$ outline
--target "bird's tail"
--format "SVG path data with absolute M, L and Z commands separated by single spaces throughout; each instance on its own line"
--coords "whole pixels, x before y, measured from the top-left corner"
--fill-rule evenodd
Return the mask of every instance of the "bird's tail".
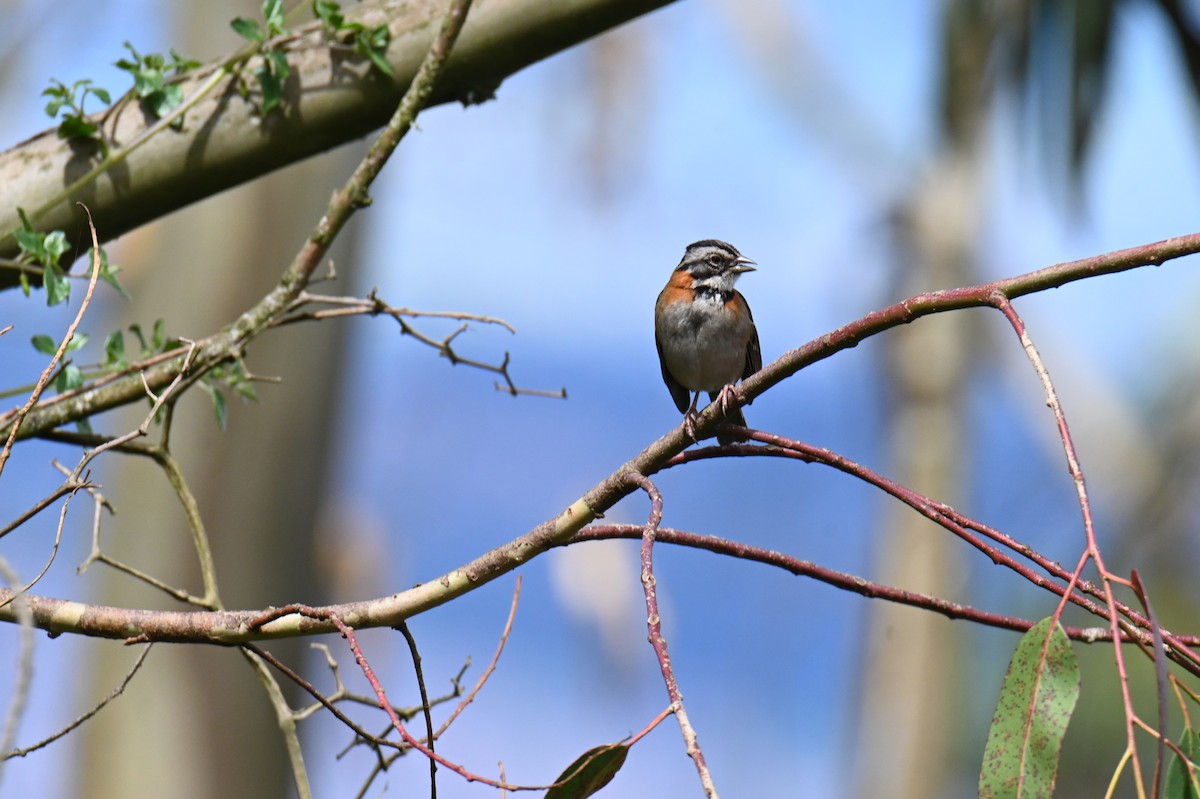
M 726 423 L 743 427 L 748 425 L 741 408 L 737 407 L 730 410 L 725 419 Z M 718 433 L 717 440 L 720 445 L 725 445 L 738 442 L 743 442 L 749 440 L 744 436 L 737 436 Z M 710 402 L 716 402 L 719 396 L 719 393 L 709 393 Z

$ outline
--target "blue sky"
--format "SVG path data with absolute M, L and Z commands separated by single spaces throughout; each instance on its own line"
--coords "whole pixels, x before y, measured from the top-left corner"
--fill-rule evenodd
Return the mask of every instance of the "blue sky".
M 494 361 L 511 351 L 513 376 L 523 387 L 568 389 L 570 400 L 514 399 L 492 391 L 490 376 L 442 361 L 380 321 L 354 323 L 339 484 L 330 490 L 331 517 L 353 523 L 383 557 L 386 591 L 434 577 L 552 515 L 680 420 L 658 373 L 650 320 L 654 297 L 689 241 L 710 237 L 728 239 L 761 266 L 739 284 L 754 309 L 766 361 L 897 297 L 887 294 L 890 267 L 884 205 L 919 176 L 934 148 L 931 75 L 937 40 L 934 3 L 792 4 L 783 12 L 793 49 L 776 50 L 735 35 L 751 8 L 711 2 L 676 4 L 614 34 L 639 60 L 604 113 L 592 103 L 591 53 L 581 47 L 509 79 L 491 104 L 430 110 L 389 165 L 366 212 L 369 274 L 360 288 L 416 309 L 473 311 L 505 318 L 519 333 L 477 326 L 458 340 L 466 355 Z M 849 788 L 856 700 L 850 692 L 868 603 L 818 584 L 704 554 L 661 549 L 657 560 L 664 621 L 686 699 L 719 786 L 729 795 L 780 795 L 800 784 L 812 795 L 840 795 Z M 585 748 L 637 731 L 667 703 L 645 634 L 634 546 L 593 544 L 540 558 L 526 568 L 523 606 L 499 672 L 444 745 L 447 755 L 488 771 L 502 758 L 511 778 L 531 783 L 549 777 Z M 994 119 L 978 251 L 983 280 L 1195 230 L 1197 199 L 1194 110 L 1181 101 L 1181 78 L 1155 18 L 1141 11 L 1124 17 L 1113 94 L 1085 183 L 1086 214 L 1063 213 L 1005 109 Z M 1194 315 L 1195 271 L 1188 262 L 1074 286 L 1017 303 L 1058 382 L 1099 502 L 1119 495 L 1123 455 L 1111 443 L 1136 434 L 1141 393 L 1178 359 L 1197 357 L 1175 343 Z M 661 476 L 669 526 L 730 536 L 866 575 L 884 504 L 872 492 L 817 467 L 757 462 L 699 463 Z M 997 317 L 971 410 L 976 455 L 964 456 L 972 479 L 962 510 L 1018 531 L 1073 526 L 1077 512 L 1039 389 L 1014 340 Z M 48 79 L 93 75 L 112 88 L 123 85 L 108 66 L 127 37 L 143 52 L 171 46 L 161 4 L 112 2 L 100 13 L 79 2 L 50 24 L 28 3 L 6 11 L 40 46 L 25 52 L 6 90 L 0 140 L 9 145 L 47 126 L 37 94 Z M 800 373 L 747 409 L 750 424 L 832 448 L 886 471 L 876 341 Z M 511 577 L 412 622 L 429 675 L 451 675 L 469 654 L 479 666 L 489 657 L 507 611 Z M 673 722 L 668 721 L 635 750 L 611 791 L 622 796 L 680 795 L 698 788 Z M 61 781 L 67 744 L 8 766 L 4 792 Z M 345 795 L 364 765 L 309 753 L 318 795 Z M 403 642 L 381 635 L 369 638 L 400 694 L 408 689 Z M 0 362 L 26 373 L 37 367 L 24 328 L 0 339 Z M 50 329 L 57 319 L 4 295 L 0 314 Z M 609 513 L 610 521 L 641 522 L 648 503 L 634 496 Z M 87 702 L 74 696 L 67 706 L 40 692 L 36 708 L 67 717 Z M 599 191 L 590 165 L 599 130 L 610 147 Z M 319 720 L 308 733 L 310 744 L 345 741 L 332 725 Z M 442 796 L 485 796 L 442 772 Z M 397 794 L 425 767 L 413 760 L 390 777 Z M 42 659 L 81 647 L 41 641 Z M 1014 645 L 1011 635 L 978 632 L 972 640 Z M 233 414 L 270 413 L 270 402 L 232 407 Z M 468 455 L 460 441 L 464 423 L 474 430 Z M 862 122 L 852 133 L 832 126 L 845 118 Z M 28 720 L 21 741 L 43 727 Z M 56 589 L 71 593 L 65 568 Z

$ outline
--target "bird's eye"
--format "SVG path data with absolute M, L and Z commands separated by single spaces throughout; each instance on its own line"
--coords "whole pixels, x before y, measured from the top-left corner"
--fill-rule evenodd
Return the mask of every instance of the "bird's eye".
M 715 253 L 708 255 L 708 262 L 714 267 L 720 267 L 722 263 L 721 255 Z

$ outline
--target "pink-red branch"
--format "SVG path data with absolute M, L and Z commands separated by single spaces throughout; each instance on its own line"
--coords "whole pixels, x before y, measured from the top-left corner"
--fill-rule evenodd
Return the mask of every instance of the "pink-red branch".
M 709 770 L 695 730 L 690 722 L 672 665 L 666 640 L 662 635 L 660 614 L 657 599 L 657 585 L 653 570 L 653 543 L 663 515 L 663 499 L 658 489 L 650 479 L 638 473 L 631 473 L 629 478 L 633 484 L 645 491 L 651 500 L 651 509 L 646 523 L 642 529 L 641 562 L 641 578 L 647 610 L 648 637 L 657 658 L 671 705 L 681 731 L 688 756 L 692 758 L 707 797 L 715 799 L 719 796 Z

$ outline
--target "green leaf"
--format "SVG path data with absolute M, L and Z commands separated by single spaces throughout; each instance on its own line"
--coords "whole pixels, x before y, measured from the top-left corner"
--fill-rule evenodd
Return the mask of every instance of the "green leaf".
M 1163 799 L 1200 799 L 1200 781 L 1193 777 L 1184 761 L 1180 759 L 1178 755 L 1174 755 L 1168 768 L 1164 785 Z M 1194 763 L 1200 760 L 1200 733 L 1189 728 L 1184 730 L 1178 743 L 1180 750 Z
M 170 51 L 171 58 L 171 62 L 170 66 L 176 75 L 198 68 L 202 64 L 198 60 L 182 57 L 173 48 Z
M 263 16 L 269 30 L 275 35 L 282 33 L 285 19 L 282 0 L 264 0 L 262 7 Z
M 147 345 L 141 326 L 137 323 L 132 323 L 128 328 L 133 335 L 138 339 L 140 351 L 143 357 L 145 357 L 152 354 Z
M 93 434 L 94 432 L 89 419 L 85 417 L 76 421 L 76 428 L 79 433 L 87 435 Z
M 101 272 L 101 279 L 107 283 L 123 297 L 127 301 L 132 301 L 132 297 L 125 288 L 116 275 L 122 269 L 117 265 L 113 265 Z
M 259 403 L 259 398 L 253 384 L 244 378 L 231 384 L 231 388 L 244 400 Z
M 102 246 L 99 251 L 100 271 L 100 278 L 116 290 L 122 297 L 128 301 L 132 299 L 117 277 L 122 268 L 118 265 L 109 263 L 106 251 Z M 85 255 L 88 265 L 87 275 L 90 277 L 92 269 L 93 257 L 93 251 L 90 247 Z
M 43 265 L 58 265 L 62 256 L 71 247 L 62 230 L 55 230 L 45 236 L 43 243 L 43 247 L 44 255 L 47 260 L 43 261 Z
M 216 421 L 222 432 L 226 430 L 228 411 L 227 402 L 223 392 L 218 388 L 206 382 L 201 382 L 200 387 L 208 393 L 212 401 Z
M 124 365 L 126 353 L 124 336 L 122 330 L 117 330 L 108 334 L 104 343 L 104 359 L 101 365 L 105 367 Z
M 386 60 L 382 54 L 375 50 L 368 50 L 366 54 L 376 68 L 381 72 L 391 78 L 395 78 L 395 74 L 390 64 Z
M 56 379 L 56 389 L 59 393 L 63 393 L 81 388 L 84 382 L 82 373 L 80 369 L 72 364 L 68 364 L 59 374 Z
M 1079 695 L 1081 673 L 1063 628 L 1046 617 L 1023 635 L 1015 651 L 1005 678 L 987 740 L 979 782 L 979 796 L 983 799 L 1051 799 L 1056 779 L 1062 740 Z
M 109 93 L 106 89 L 98 87 L 89 87 L 88 90 L 102 102 L 106 105 L 111 105 L 111 97 Z
M 390 31 L 387 25 L 380 25 L 365 32 L 365 43 L 371 48 L 377 50 L 384 50 L 390 42 Z
M 82 333 L 76 333 L 68 344 L 65 351 L 70 352 L 80 349 L 85 346 L 90 337 L 86 334 Z
M 31 339 L 32 345 L 36 351 L 42 354 L 53 356 L 57 351 L 58 343 L 48 335 L 44 334 L 36 334 Z
M 25 271 L 21 271 L 19 275 L 19 282 L 22 292 L 27 299 L 31 293 L 31 287 L 27 273 Z
M 356 50 L 368 58 L 376 68 L 389 77 L 395 77 L 394 71 L 385 58 L 384 53 L 390 40 L 390 32 L 386 26 L 380 26 L 369 31 L 363 30 L 358 33 Z
M 344 16 L 341 12 L 340 4 L 331 0 L 314 0 L 313 5 L 313 12 L 316 17 L 321 20 L 323 24 L 335 32 L 343 26 L 344 20 Z
M 184 97 L 183 88 L 178 82 L 162 86 L 162 89 L 146 98 L 146 102 L 157 117 L 164 117 L 183 103 Z M 182 126 L 183 115 L 172 122 L 173 125 Z
M 291 70 L 286 53 L 278 50 L 272 50 L 265 54 L 266 61 L 273 73 L 278 76 L 281 81 L 290 75 Z
M 165 324 L 164 319 L 160 318 L 155 321 L 150 345 L 152 352 L 157 353 L 163 351 L 166 343 Z
M 44 251 L 44 234 L 30 230 L 18 230 L 14 234 L 19 247 L 23 252 L 33 256 L 36 261 L 41 262 Z
M 81 116 L 70 115 L 64 118 L 59 125 L 57 131 L 58 137 L 62 139 L 89 138 L 98 131 L 98 126 Z
M 268 67 L 264 65 L 256 70 L 256 74 L 263 96 L 261 112 L 264 116 L 280 104 L 282 97 L 282 89 L 280 81 L 276 74 L 272 73 Z
M 258 23 L 254 20 L 241 17 L 237 17 L 231 21 L 231 27 L 237 34 L 248 40 L 261 43 L 265 37 Z
M 135 79 L 134 90 L 138 97 L 145 99 L 150 97 L 158 93 L 162 90 L 164 83 L 164 75 L 160 70 L 142 68 L 138 70 L 135 75 Z
M 67 101 L 65 97 L 59 96 L 55 96 L 52 100 L 47 103 L 44 110 L 48 117 L 55 118 L 62 107 Z M 48 89 L 42 94 L 49 94 L 54 93 L 54 90 Z
M 544 799 L 583 799 L 594 795 L 610 782 L 625 762 L 629 748 L 626 744 L 618 743 L 598 746 L 586 751 L 562 772 L 554 782 L 562 784 L 552 788 L 544 795 Z
M 55 264 L 46 264 L 43 276 L 43 283 L 47 293 L 47 305 L 52 307 L 68 300 L 70 292 L 70 283 L 60 267 Z

